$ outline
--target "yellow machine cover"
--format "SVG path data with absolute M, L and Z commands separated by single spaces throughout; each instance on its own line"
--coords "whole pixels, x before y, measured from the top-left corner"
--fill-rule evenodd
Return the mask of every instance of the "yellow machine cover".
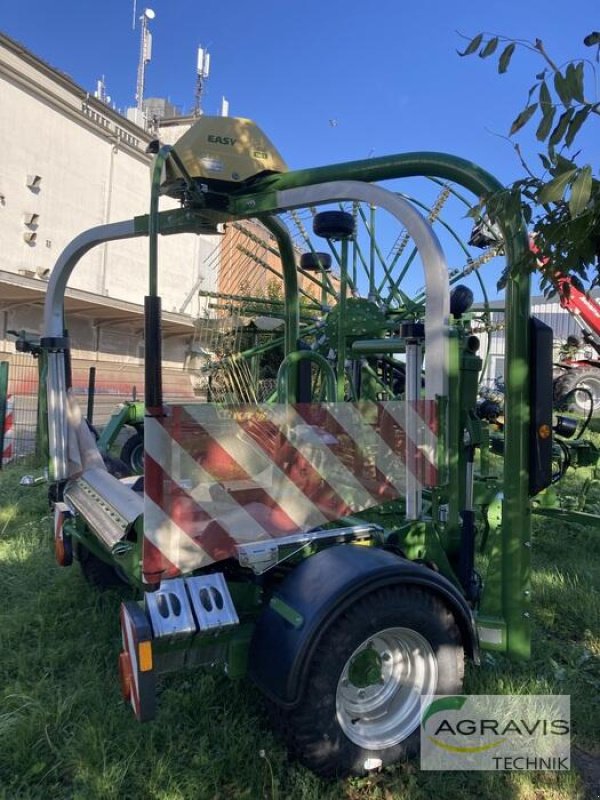
M 241 182 L 264 172 L 287 172 L 287 166 L 274 146 L 262 131 L 250 120 L 242 118 L 211 116 L 202 116 L 173 146 L 188 173 L 193 178 L 234 182 Z M 165 184 L 169 184 L 182 177 L 171 159 L 168 159 Z

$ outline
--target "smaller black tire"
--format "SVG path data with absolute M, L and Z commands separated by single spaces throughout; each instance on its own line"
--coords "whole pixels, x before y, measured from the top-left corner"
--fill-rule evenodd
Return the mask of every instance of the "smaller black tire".
M 332 258 L 330 254 L 321 252 L 306 252 L 301 255 L 300 260 L 300 268 L 306 271 L 330 271 L 332 262 Z
M 450 294 L 450 312 L 456 320 L 458 319 L 471 308 L 474 300 L 474 295 L 471 289 L 465 285 L 459 284 L 453 288 Z
M 101 559 L 78 541 L 75 546 L 75 554 L 79 562 L 83 576 L 88 583 L 95 588 L 101 591 L 112 589 L 124 588 L 128 583 L 124 576 L 114 567 Z
M 124 444 L 120 453 L 120 459 L 128 468 L 131 474 L 142 474 L 144 470 L 144 439 L 143 432 L 138 432 L 130 437 Z
M 354 235 L 355 229 L 355 221 L 353 215 L 347 212 L 341 211 L 325 211 L 316 214 L 313 220 L 313 230 L 316 235 L 323 238 L 335 240 L 350 238 Z

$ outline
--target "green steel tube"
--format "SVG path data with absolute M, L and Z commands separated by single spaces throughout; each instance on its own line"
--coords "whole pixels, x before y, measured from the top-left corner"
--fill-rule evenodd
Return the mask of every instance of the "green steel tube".
M 149 296 L 154 297 L 158 296 L 158 242 L 159 220 L 159 208 L 160 186 L 163 168 L 165 163 L 172 149 L 170 145 L 164 145 L 160 149 L 155 158 L 152 170 L 151 183 L 151 193 L 150 210 L 148 223 L 149 227 L 148 231 L 149 239 Z
M 346 309 L 348 254 L 348 239 L 344 238 L 341 243 L 341 267 L 339 297 L 338 336 L 337 347 L 337 398 L 338 402 L 343 402 L 345 397 L 345 371 L 346 349 L 346 334 L 345 329 Z
M 403 353 L 406 349 L 406 343 L 404 339 L 390 338 L 379 338 L 381 339 L 360 340 L 353 343 L 351 350 L 353 354 L 366 355 L 371 355 L 391 353 Z
M 326 401 L 334 402 L 336 398 L 336 378 L 330 363 L 320 354 L 313 351 L 303 350 L 289 353 L 280 366 L 277 377 L 277 388 L 278 402 L 295 402 L 297 395 L 297 371 L 293 372 L 293 377 L 288 375 L 290 365 L 295 365 L 302 361 L 311 361 L 321 368 L 325 381 Z
M 370 261 L 368 270 L 369 284 L 369 298 L 374 298 L 382 290 L 383 282 L 378 291 L 375 286 L 375 256 L 377 255 L 384 272 L 384 281 L 388 279 L 393 286 L 394 282 L 391 270 L 388 266 L 375 240 L 375 208 L 371 206 L 370 222 L 367 221 L 363 208 L 359 206 L 358 210 L 370 238 Z
M 369 227 L 370 239 L 369 277 L 369 298 L 375 297 L 375 250 L 376 246 L 375 237 L 375 214 L 376 210 L 374 206 L 370 206 L 370 223 Z
M 288 232 L 286 228 L 280 220 L 273 216 L 266 216 L 261 218 L 264 225 L 274 236 L 278 244 L 282 265 L 284 284 L 285 353 L 288 355 L 296 350 L 299 333 L 299 300 L 298 285 L 294 247 Z
M 368 374 L 382 391 L 389 397 L 392 399 L 396 398 L 394 394 L 388 386 L 382 381 L 377 373 L 368 363 L 364 363 L 361 367 L 364 373 Z
M 525 262 L 528 250 L 528 239 L 524 226 L 519 230 L 514 221 L 502 228 L 506 244 L 507 259 L 512 271 L 506 287 L 506 349 L 505 438 L 504 499 L 502 529 L 502 560 L 503 568 L 502 593 L 502 607 L 507 626 L 507 653 L 526 658 L 530 657 L 531 641 L 531 625 L 528 611 L 531 594 L 531 514 L 529 502 L 529 353 L 530 275 L 525 269 L 518 273 L 514 267 Z

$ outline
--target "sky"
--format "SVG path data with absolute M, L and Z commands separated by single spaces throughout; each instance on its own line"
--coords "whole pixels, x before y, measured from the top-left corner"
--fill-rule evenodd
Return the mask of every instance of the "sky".
M 219 114 L 222 95 L 230 101 L 230 115 L 252 118 L 266 132 L 292 169 L 416 150 L 437 150 L 469 158 L 507 182 L 521 175 L 520 165 L 504 135 L 523 105 L 539 65 L 532 55 L 517 52 L 507 75 L 498 76 L 496 59 L 460 58 L 456 53 L 480 30 L 522 39 L 541 38 L 558 63 L 572 57 L 591 54 L 581 43 L 587 33 L 600 27 L 599 0 L 571 0 L 560 4 L 542 0 L 422 0 L 411 4 L 397 0 L 295 0 L 263 0 L 260 4 L 233 0 L 153 0 L 96 0 L 28 0 L 27 4 L 6 0 L 0 5 L 0 29 L 92 93 L 102 75 L 113 102 L 121 109 L 135 104 L 136 73 L 139 56 L 139 26 L 132 30 L 132 21 L 149 5 L 154 11 L 152 60 L 146 70 L 146 96 L 166 97 L 185 111 L 193 109 L 197 47 L 207 47 L 211 55 L 211 71 L 203 99 L 204 113 Z M 598 164 L 600 136 L 585 142 L 588 158 Z
M 497 73 L 497 58 L 458 57 L 470 39 L 481 31 L 518 39 L 541 38 L 556 63 L 595 55 L 581 44 L 585 35 L 600 28 L 600 0 L 570 0 L 560 3 L 547 0 L 421 0 L 411 4 L 397 0 L 295 0 L 263 0 L 258 4 L 233 0 L 147 0 L 28 0 L 27 4 L 6 0 L 0 4 L 0 29 L 92 93 L 99 78 L 104 78 L 107 93 L 118 110 L 134 105 L 140 44 L 139 17 L 148 6 L 156 13 L 149 26 L 153 36 L 152 59 L 146 70 L 145 97 L 166 97 L 185 113 L 193 110 L 198 46 L 209 49 L 212 66 L 201 104 L 205 114 L 220 114 L 222 96 L 228 98 L 230 115 L 252 118 L 265 132 L 292 170 L 411 151 L 439 151 L 473 160 L 507 184 L 524 173 L 506 133 L 526 102 L 527 93 L 543 63 L 533 53 L 517 50 L 506 75 Z M 600 143 L 597 125 L 578 139 L 585 159 L 598 167 Z M 533 123 L 519 138 L 530 161 L 538 165 Z

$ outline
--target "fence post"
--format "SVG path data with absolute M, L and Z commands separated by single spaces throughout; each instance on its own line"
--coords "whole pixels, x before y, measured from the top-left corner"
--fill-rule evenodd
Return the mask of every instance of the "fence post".
M 88 386 L 87 409 L 87 421 L 91 426 L 93 423 L 93 418 L 95 394 L 96 367 L 93 366 L 89 368 Z
M 8 388 L 8 369 L 9 365 L 7 361 L 1 361 L 0 364 L 0 470 L 3 466 L 4 441 L 5 435 L 5 427 L 7 406 Z

